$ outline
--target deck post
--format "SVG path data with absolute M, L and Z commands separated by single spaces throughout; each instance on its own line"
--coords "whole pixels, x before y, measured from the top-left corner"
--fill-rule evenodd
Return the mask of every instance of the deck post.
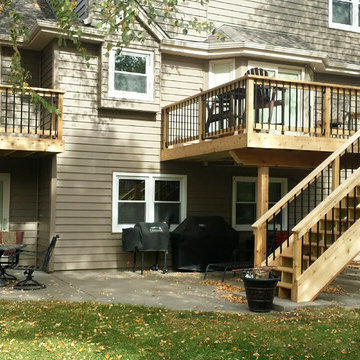
M 168 112 L 166 108 L 162 110 L 162 115 L 163 129 L 162 146 L 163 149 L 167 148 L 168 138 Z
M 328 138 L 330 137 L 331 133 L 331 91 L 329 87 L 326 87 L 324 97 L 324 103 L 323 116 L 324 136 Z
M 254 110 L 253 112 L 254 106 L 254 79 L 248 78 L 246 80 L 246 96 L 245 107 L 246 127 L 246 131 L 249 135 L 249 133 L 253 133 L 254 125 Z
M 332 163 L 332 191 L 334 191 L 340 184 L 340 157 L 338 156 Z
M 63 131 L 63 106 L 64 94 L 59 94 L 58 101 L 58 110 L 60 113 L 57 118 L 57 139 L 60 140 L 62 139 Z
M 204 101 L 205 101 L 203 96 L 200 96 L 198 97 L 199 101 L 199 140 L 200 142 L 204 140 L 204 133 L 205 125 L 204 121 L 205 117 L 204 110 Z
M 257 218 L 259 218 L 268 210 L 269 192 L 269 167 L 258 167 L 258 171 L 257 194 L 258 194 L 257 201 Z M 267 240 L 266 232 L 267 230 L 264 224 L 260 229 L 258 229 L 255 235 L 255 256 L 254 265 L 259 267 L 266 258 L 267 248 L 266 250 Z

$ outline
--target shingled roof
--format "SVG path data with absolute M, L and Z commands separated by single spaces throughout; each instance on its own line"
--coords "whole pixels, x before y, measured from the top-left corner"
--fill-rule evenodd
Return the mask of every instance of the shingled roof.
M 22 18 L 23 23 L 28 29 L 32 26 L 36 20 L 44 20 L 57 21 L 54 13 L 46 0 L 13 0 L 13 10 L 18 13 L 19 13 Z M 10 32 L 9 20 L 3 13 L 0 17 L 0 34 L 9 34 Z
M 266 45 L 270 45 L 290 48 L 311 50 L 309 44 L 304 41 L 299 37 L 282 32 L 267 31 L 253 28 L 241 27 L 228 25 L 224 25 L 217 29 L 217 33 L 221 34 L 224 38 L 225 43 L 233 42 L 238 43 L 244 42 Z M 219 41 L 218 36 L 210 36 L 206 41 L 212 44 L 213 43 L 218 43 Z

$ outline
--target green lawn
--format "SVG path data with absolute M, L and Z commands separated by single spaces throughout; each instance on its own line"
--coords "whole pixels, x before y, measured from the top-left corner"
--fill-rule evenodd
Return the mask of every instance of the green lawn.
M 329 360 L 344 359 L 360 360 L 360 309 L 348 311 L 339 308 L 325 309 L 307 309 L 294 312 L 274 312 L 264 315 L 247 315 L 204 312 L 183 312 L 152 308 L 118 305 L 106 305 L 94 303 L 30 302 L 0 301 L 2 316 L 0 322 L 0 359 L 132 359 L 172 359 L 176 360 L 217 359 L 287 359 L 325 359 Z

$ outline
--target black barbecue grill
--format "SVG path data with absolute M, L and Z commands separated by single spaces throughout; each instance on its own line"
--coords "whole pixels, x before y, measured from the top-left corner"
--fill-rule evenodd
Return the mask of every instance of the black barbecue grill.
M 153 270 L 158 270 L 158 256 L 159 252 L 164 252 L 164 262 L 163 273 L 168 273 L 167 262 L 166 264 L 169 242 L 170 236 L 168 224 L 160 222 L 146 223 L 148 222 L 140 222 L 135 224 L 134 228 L 129 228 L 123 229 L 122 246 L 124 251 L 133 252 L 133 271 L 135 271 L 136 265 L 136 256 L 137 252 L 141 252 L 141 274 L 143 274 L 144 262 L 144 252 L 156 252 L 156 262 L 152 267 Z
M 221 216 L 214 216 L 198 217 L 192 216 L 185 219 L 171 234 L 172 260 L 174 269 L 181 271 L 205 271 L 206 267 L 209 263 L 216 263 L 228 261 L 231 259 L 234 250 L 238 248 L 238 234 Z

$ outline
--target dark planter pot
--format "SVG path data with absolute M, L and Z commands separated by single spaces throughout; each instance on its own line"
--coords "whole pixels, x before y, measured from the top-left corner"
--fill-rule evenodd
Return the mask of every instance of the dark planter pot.
M 255 312 L 263 313 L 271 311 L 273 305 L 273 301 L 275 293 L 276 286 L 278 281 L 280 281 L 280 278 L 271 277 L 269 278 L 247 278 L 242 275 L 242 279 L 244 283 L 248 305 L 250 311 Z

